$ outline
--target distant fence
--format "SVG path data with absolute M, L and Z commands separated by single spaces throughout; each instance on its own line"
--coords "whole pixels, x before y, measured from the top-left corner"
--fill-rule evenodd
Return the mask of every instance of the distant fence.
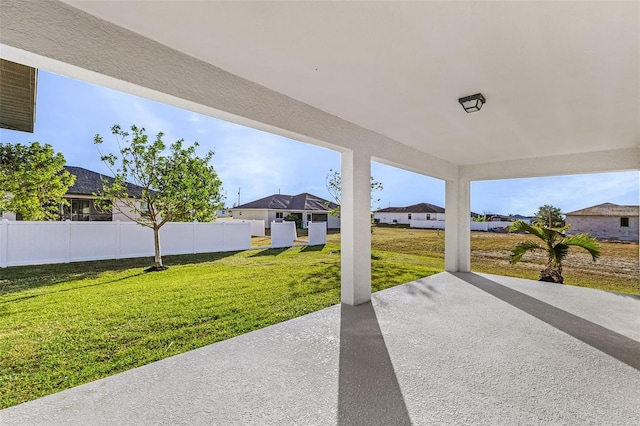
M 511 226 L 513 222 L 504 221 L 488 222 L 475 222 L 471 221 L 471 231 L 486 231 L 503 228 Z M 427 220 L 415 220 L 411 219 L 410 222 L 410 228 L 435 229 L 445 229 L 445 221 Z
M 223 219 L 218 222 L 231 223 L 250 223 L 251 227 L 251 236 L 264 237 L 266 236 L 265 227 L 265 220 L 251 220 L 229 219 Z
M 496 229 L 500 229 L 512 226 L 514 222 L 504 221 L 492 221 L 488 222 L 471 222 L 471 231 L 487 231 Z
M 153 230 L 131 222 L 34 222 L 1 220 L 0 225 L 0 267 L 112 259 L 154 256 Z M 245 250 L 251 248 L 251 224 L 221 221 L 208 223 L 167 223 L 161 228 L 160 233 L 162 254 L 166 255 Z
M 432 229 L 444 229 L 445 221 L 429 220 L 418 220 L 410 219 L 410 228 Z

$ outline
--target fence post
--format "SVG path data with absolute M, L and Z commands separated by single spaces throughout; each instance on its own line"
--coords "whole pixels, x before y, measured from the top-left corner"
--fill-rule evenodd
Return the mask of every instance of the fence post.
M 9 222 L 7 219 L 3 219 L 0 223 L 0 267 L 4 268 L 8 266 L 8 230 Z
M 69 263 L 70 261 L 71 239 L 71 221 L 66 219 L 65 224 L 65 257 L 65 263 Z
M 196 254 L 196 241 L 197 223 L 198 223 L 197 221 L 193 221 L 192 243 L 192 250 L 193 254 Z
M 118 260 L 121 258 L 121 224 L 120 220 L 116 220 L 115 239 L 115 259 Z

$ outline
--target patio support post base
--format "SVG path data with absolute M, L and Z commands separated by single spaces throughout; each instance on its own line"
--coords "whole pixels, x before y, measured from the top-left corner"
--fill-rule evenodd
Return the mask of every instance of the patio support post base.
M 347 151 L 342 153 L 341 162 L 341 269 L 341 303 L 353 306 L 371 301 L 371 200 L 371 158 L 369 154 L 355 151 Z
M 445 183 L 445 270 L 449 272 L 470 272 L 470 212 L 470 180 L 458 177 L 456 180 L 447 180 Z

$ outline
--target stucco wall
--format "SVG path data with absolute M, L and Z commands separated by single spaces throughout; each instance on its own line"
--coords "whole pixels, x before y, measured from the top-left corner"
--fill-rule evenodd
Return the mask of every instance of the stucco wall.
M 233 219 L 250 220 L 264 220 L 268 229 L 269 229 L 271 221 L 275 219 L 275 215 L 271 218 L 268 211 L 264 209 L 246 209 L 248 210 L 241 209 L 239 210 L 233 209 L 231 215 Z
M 572 225 L 567 232 L 571 235 L 582 233 L 587 233 L 599 239 L 612 239 L 624 241 L 639 241 L 639 217 L 629 217 L 629 227 L 620 227 L 621 221 L 619 216 L 567 216 L 566 223 Z

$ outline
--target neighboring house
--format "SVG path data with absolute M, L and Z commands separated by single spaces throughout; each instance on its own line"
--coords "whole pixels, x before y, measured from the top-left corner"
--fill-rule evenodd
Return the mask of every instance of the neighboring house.
M 421 203 L 405 207 L 390 207 L 378 210 L 374 214 L 374 220 L 376 223 L 397 224 L 410 224 L 410 220 L 420 220 L 445 221 L 445 209 L 441 207 L 427 203 Z
M 267 228 L 271 228 L 271 221 L 279 222 L 283 221 L 285 217 L 291 215 L 300 219 L 303 227 L 306 228 L 308 222 L 327 222 L 327 228 L 340 228 L 340 218 L 329 214 L 330 210 L 337 209 L 337 204 L 308 193 L 302 193 L 297 195 L 289 195 L 275 194 L 258 200 L 243 204 L 232 209 L 232 215 L 233 219 L 257 220 L 264 220 Z
M 111 212 L 106 212 L 96 207 L 94 193 L 98 193 L 103 189 L 102 177 L 112 182 L 113 178 L 80 167 L 68 166 L 64 168 L 70 173 L 76 176 L 76 181 L 67 191 L 64 197 L 70 204 L 67 206 L 61 206 L 60 216 L 60 220 L 83 221 L 130 221 L 130 219 L 116 208 Z M 128 183 L 128 193 L 135 198 L 140 197 L 142 188 L 136 185 Z M 10 212 L 5 212 L 0 215 L 0 219 L 17 220 L 21 220 L 20 216 Z M 122 204 L 120 204 L 122 210 L 126 211 L 128 208 Z M 133 211 L 127 215 L 134 216 Z
M 610 203 L 602 204 L 567 213 L 565 222 L 571 226 L 567 232 L 572 235 L 582 233 L 587 233 L 594 237 L 601 239 L 606 239 L 639 242 L 639 216 L 640 206 L 623 206 Z
M 506 217 L 508 222 L 509 221 L 514 222 L 518 220 L 522 221 L 528 224 L 533 224 L 534 222 L 534 218 L 517 214 L 513 215 L 510 215 Z
M 487 221 L 508 222 L 514 222 L 518 220 L 522 221 L 528 224 L 532 224 L 534 222 L 534 218 L 521 215 L 518 214 L 512 215 L 486 214 Z
M 223 208 L 216 211 L 215 216 L 220 219 L 225 218 L 229 218 L 231 215 L 231 209 L 227 208 Z
M 63 207 L 62 216 L 62 220 L 83 221 L 130 221 L 130 219 L 116 208 L 111 212 L 105 212 L 95 207 L 94 200 L 97 198 L 92 194 L 101 192 L 103 187 L 102 179 L 104 178 L 111 183 L 113 178 L 80 167 L 68 166 L 64 168 L 70 173 L 76 176 L 76 181 L 68 190 L 64 197 L 71 205 Z M 133 198 L 137 198 L 141 196 L 142 187 L 129 183 L 127 185 L 128 192 Z M 126 211 L 129 209 L 120 203 L 120 209 Z M 133 212 L 128 212 L 129 217 L 133 215 Z

